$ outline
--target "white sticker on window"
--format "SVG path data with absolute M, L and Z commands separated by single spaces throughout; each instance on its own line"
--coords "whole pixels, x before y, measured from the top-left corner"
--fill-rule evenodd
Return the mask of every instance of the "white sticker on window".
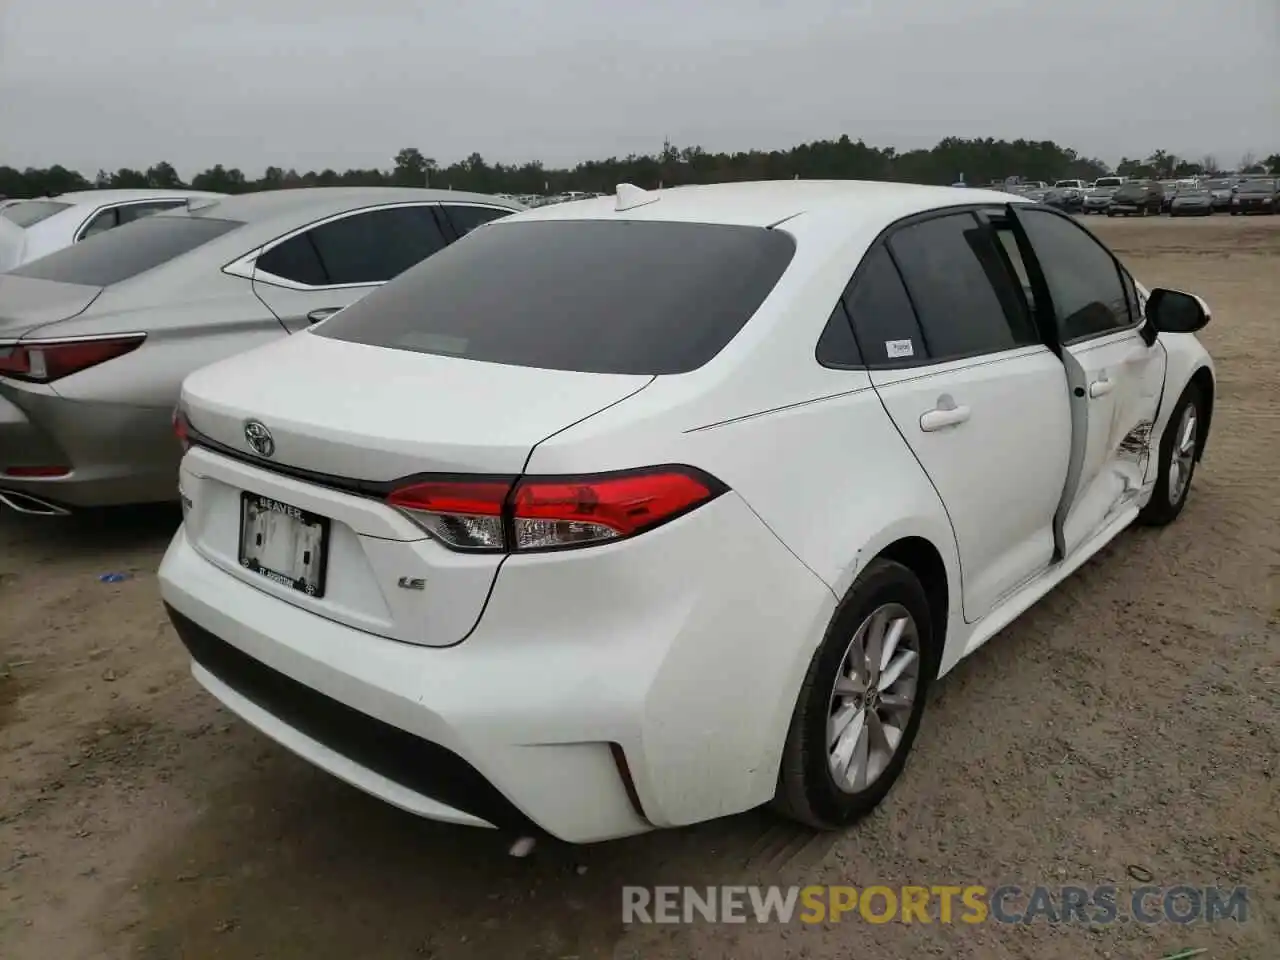
M 914 349 L 912 341 L 908 339 L 906 340 L 892 340 L 884 342 L 888 359 L 897 359 L 911 357 L 914 355 Z

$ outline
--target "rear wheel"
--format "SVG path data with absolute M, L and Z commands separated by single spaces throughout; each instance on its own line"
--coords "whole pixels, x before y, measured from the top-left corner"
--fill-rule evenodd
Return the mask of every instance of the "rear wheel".
M 1139 514 L 1139 521 L 1147 525 L 1162 526 L 1171 523 L 1181 512 L 1188 496 L 1197 461 L 1204 425 L 1204 401 L 1198 385 L 1193 382 L 1187 385 L 1174 408 L 1159 445 L 1159 470 L 1151 499 Z
M 885 796 L 902 771 L 920 724 L 928 685 L 936 674 L 940 644 L 931 621 L 929 603 L 920 581 L 908 568 L 894 561 L 878 559 L 869 564 L 842 601 L 806 674 L 785 744 L 773 806 L 781 814 L 815 828 L 829 830 L 848 826 L 871 811 Z

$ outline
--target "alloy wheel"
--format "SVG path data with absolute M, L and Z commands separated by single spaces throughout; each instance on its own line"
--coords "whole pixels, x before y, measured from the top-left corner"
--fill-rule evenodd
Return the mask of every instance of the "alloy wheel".
M 1170 505 L 1175 507 L 1181 502 L 1193 470 L 1196 448 L 1198 425 L 1197 411 L 1194 403 L 1187 403 L 1179 423 L 1172 448 L 1169 467 L 1168 496 Z
M 836 785 L 846 793 L 861 793 L 874 783 L 888 767 L 904 737 L 912 715 L 918 690 L 921 658 L 919 631 L 911 614 L 902 604 L 890 603 L 878 607 L 858 626 L 842 660 L 829 701 L 827 732 L 829 768 Z

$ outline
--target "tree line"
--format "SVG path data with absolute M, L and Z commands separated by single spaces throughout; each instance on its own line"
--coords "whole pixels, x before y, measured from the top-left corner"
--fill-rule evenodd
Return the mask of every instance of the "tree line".
M 0 166 L 0 197 L 34 197 L 95 188 L 189 188 L 228 193 L 312 186 L 429 186 L 493 194 L 556 194 L 572 191 L 611 193 L 617 183 L 628 182 L 647 188 L 711 182 L 781 179 L 861 179 L 948 184 L 961 180 L 977 186 L 1010 176 L 1051 182 L 1068 178 L 1092 180 L 1112 172 L 1105 163 L 1051 141 L 945 138 L 931 148 L 900 152 L 892 147 L 875 147 L 845 135 L 833 140 L 818 140 L 780 151 L 711 152 L 697 146 L 678 148 L 666 141 L 658 153 L 585 161 L 572 168 L 551 168 L 535 161 L 520 164 L 488 163 L 478 152 L 445 167 L 413 146 L 398 151 L 390 168 L 307 171 L 270 166 L 256 179 L 237 168 L 217 164 L 184 181 L 172 164 L 162 161 L 142 169 L 99 170 L 92 179 L 58 164 L 45 169 Z M 1193 161 L 1159 149 L 1144 159 L 1123 159 L 1114 172 L 1123 176 L 1163 178 L 1222 173 L 1212 155 Z M 1237 171 L 1280 174 L 1280 153 L 1259 162 L 1252 154 L 1241 158 Z

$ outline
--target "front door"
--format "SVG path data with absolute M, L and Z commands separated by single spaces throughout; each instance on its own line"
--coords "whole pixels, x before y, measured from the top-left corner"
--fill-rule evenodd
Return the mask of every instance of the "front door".
M 1014 204 L 1011 214 L 1020 223 L 1044 280 L 1061 346 L 1071 409 L 1072 435 L 1070 465 L 1054 525 L 1062 554 L 1067 557 L 1128 507 L 1132 507 L 1148 475 L 1155 438 L 1151 434 L 1161 397 L 1166 356 L 1158 341 L 1145 339 L 1135 284 L 1109 251 L 1075 221 L 1043 208 L 1019 208 Z

